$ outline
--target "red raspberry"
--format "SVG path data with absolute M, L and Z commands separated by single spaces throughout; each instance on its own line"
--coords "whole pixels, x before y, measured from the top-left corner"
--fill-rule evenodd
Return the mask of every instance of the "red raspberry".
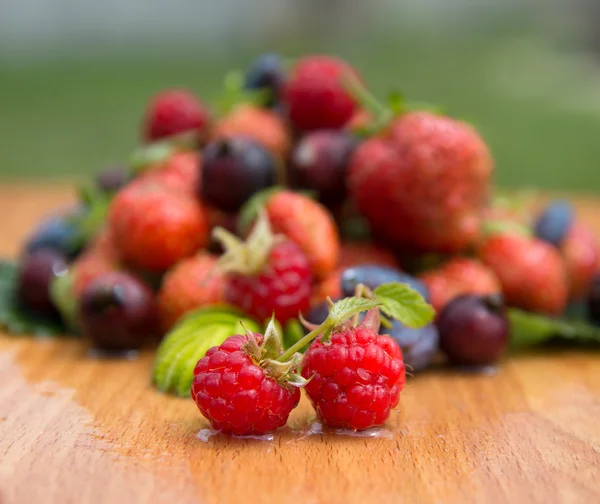
M 180 89 L 164 90 L 153 97 L 148 107 L 143 127 L 144 140 L 153 141 L 188 131 L 197 130 L 199 137 L 203 137 L 208 124 L 209 116 L 205 106 L 190 92 Z
M 178 192 L 164 189 L 153 185 L 148 186 L 135 184 L 120 191 L 111 203 L 108 219 L 118 250 L 124 260 L 137 267 L 153 271 L 164 271 L 182 259 L 190 256 L 207 244 L 209 231 L 207 213 L 203 206 L 193 198 Z
M 305 255 L 296 244 L 290 241 L 285 241 L 273 247 L 261 272 L 255 275 L 231 274 L 228 283 L 225 293 L 226 301 L 239 307 L 260 320 L 267 320 L 274 311 L 278 321 L 283 324 L 309 308 L 311 292 L 312 278 L 309 262 Z
M 211 348 L 195 367 L 191 394 L 201 412 L 210 422 L 213 428 L 227 434 L 240 435 L 262 435 L 284 426 L 291 411 L 298 404 L 300 397 L 300 390 L 277 380 L 265 373 L 265 369 L 256 363 L 249 349 L 249 336 L 236 335 L 229 338 L 220 346 Z M 257 344 L 263 343 L 263 335 L 253 332 Z
M 306 386 L 306 391 L 321 421 L 329 427 L 357 430 L 364 430 L 384 423 L 392 410 L 399 402 L 399 395 L 405 384 L 405 368 L 401 349 L 391 337 L 386 335 L 379 335 L 375 329 L 361 325 L 351 328 L 342 328 L 338 331 L 334 330 L 329 343 L 323 343 L 320 339 L 313 342 L 305 354 L 302 371 L 302 376 L 307 379 L 312 378 Z
M 322 55 L 315 55 L 301 58 L 293 69 L 291 77 L 284 88 L 283 101 L 287 105 L 289 118 L 294 127 L 300 130 L 310 130 L 330 128 L 335 129 L 343 127 L 353 116 L 356 109 L 356 103 L 354 99 L 343 86 L 342 78 L 346 75 L 352 75 L 357 76 L 357 72 L 344 61 L 334 57 Z

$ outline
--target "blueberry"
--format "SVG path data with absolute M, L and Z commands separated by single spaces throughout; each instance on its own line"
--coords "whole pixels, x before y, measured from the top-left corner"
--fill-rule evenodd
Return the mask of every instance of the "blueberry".
M 588 316 L 591 321 L 596 324 L 600 326 L 600 274 L 594 278 L 588 296 L 587 302 Z
M 80 249 L 81 245 L 78 241 L 79 233 L 72 220 L 73 214 L 82 210 L 78 209 L 67 214 L 54 216 L 42 222 L 33 232 L 25 242 L 24 248 L 27 255 L 41 249 L 51 249 L 56 251 L 69 257 L 74 257 Z
M 534 227 L 534 232 L 536 237 L 558 247 L 561 243 L 569 230 L 574 219 L 574 210 L 569 202 L 561 200 L 551 202 L 541 213 L 536 220 Z
M 355 288 L 357 284 L 362 283 L 372 290 L 384 283 L 393 282 L 405 283 L 417 291 L 424 297 L 426 301 L 429 301 L 429 293 L 427 287 L 419 280 L 414 277 L 402 272 L 396 268 L 387 266 L 371 265 L 361 265 L 348 268 L 342 273 L 341 280 L 342 293 L 346 296 L 353 296 L 355 292 Z
M 392 329 L 381 328 L 380 333 L 391 335 L 401 348 L 403 352 L 404 361 L 409 370 L 416 372 L 420 371 L 428 367 L 436 356 L 439 346 L 439 335 L 438 330 L 435 324 L 430 324 L 424 327 L 417 329 L 406 327 L 399 321 L 392 321 Z
M 275 53 L 264 53 L 255 60 L 247 71 L 245 79 L 245 88 L 252 90 L 267 90 L 271 93 L 266 104 L 272 106 L 278 101 L 279 95 L 285 80 L 285 75 L 283 63 L 281 57 Z
M 463 365 L 487 365 L 492 364 L 499 360 L 506 350 L 509 340 L 510 328 L 501 297 L 497 295 L 490 296 L 464 295 L 456 298 L 447 305 L 440 315 L 438 322 L 441 349 L 448 357 L 451 362 Z
M 21 304 L 27 309 L 38 314 L 45 315 L 58 315 L 50 296 L 50 284 L 56 276 L 65 274 L 67 271 L 67 260 L 65 256 L 59 252 L 51 249 L 46 248 L 37 250 L 26 256 L 20 266 L 18 278 L 18 296 Z
M 272 155 L 263 147 L 257 143 L 247 138 L 239 136 L 214 141 L 205 148 L 202 180 L 200 190 L 202 199 L 209 204 L 226 212 L 237 212 L 246 201 L 256 192 L 274 185 L 276 178 L 276 162 Z
M 329 206 L 335 205 L 343 202 L 346 196 L 346 168 L 350 157 L 356 145 L 356 139 L 344 131 L 329 131 L 325 130 L 307 134 L 297 143 L 291 155 L 289 167 L 290 177 L 293 185 L 298 188 L 307 189 L 315 191 L 320 201 Z

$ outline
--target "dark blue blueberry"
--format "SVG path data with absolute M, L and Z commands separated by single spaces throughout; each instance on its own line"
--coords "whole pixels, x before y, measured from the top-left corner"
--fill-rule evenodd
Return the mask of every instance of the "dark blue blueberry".
M 201 189 L 201 196 L 204 201 L 213 206 L 226 212 L 237 212 L 244 203 L 253 195 L 260 190 L 273 186 L 276 179 L 276 162 L 272 155 L 263 147 L 252 140 L 241 136 L 217 140 L 207 145 L 203 154 L 203 169 Z
M 393 321 L 391 330 L 381 327 L 380 334 L 390 334 L 402 349 L 404 362 L 409 371 L 416 372 L 420 371 L 428 367 L 436 356 L 439 346 L 439 334 L 437 328 L 433 323 L 421 328 L 417 329 L 406 327 L 400 321 Z
M 79 233 L 71 218 L 71 214 L 50 217 L 39 225 L 25 242 L 25 252 L 29 254 L 41 249 L 50 249 L 60 253 L 68 257 L 74 257 L 78 251 L 80 247 L 78 240 Z
M 569 230 L 574 219 L 574 210 L 569 202 L 561 200 L 551 202 L 541 213 L 536 220 L 534 227 L 535 236 L 553 245 L 558 247 L 561 243 Z
M 371 265 L 361 265 L 348 268 L 342 273 L 341 282 L 342 291 L 345 296 L 354 296 L 356 284 L 362 283 L 372 290 L 384 283 L 393 282 L 405 283 L 417 291 L 424 297 L 426 301 L 429 301 L 429 293 L 427 287 L 419 280 L 412 276 L 402 272 L 396 268 L 387 266 Z
M 590 321 L 597 325 L 600 325 L 600 275 L 597 275 L 593 281 L 588 297 L 587 301 L 588 315 Z
M 270 92 L 270 96 L 266 104 L 269 105 L 274 105 L 278 100 L 281 89 L 285 80 L 285 73 L 283 63 L 281 57 L 275 53 L 264 53 L 255 60 L 247 71 L 245 81 L 245 88 L 252 90 L 266 90 Z

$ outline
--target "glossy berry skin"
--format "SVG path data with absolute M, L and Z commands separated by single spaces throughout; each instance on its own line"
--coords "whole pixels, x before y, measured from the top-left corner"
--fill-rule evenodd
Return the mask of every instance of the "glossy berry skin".
M 590 320 L 597 325 L 600 325 L 600 275 L 596 275 L 592 283 L 588 294 L 587 301 L 588 316 Z
M 57 313 L 50 297 L 49 288 L 52 281 L 55 277 L 66 273 L 67 269 L 67 260 L 65 256 L 54 250 L 50 249 L 40 249 L 33 252 L 24 258 L 20 266 L 18 277 L 18 298 L 21 304 L 30 311 L 43 315 L 53 315 Z
M 282 190 L 270 197 L 265 206 L 273 231 L 284 235 L 297 244 L 308 258 L 315 279 L 322 279 L 337 267 L 340 256 L 340 241 L 338 229 L 332 216 L 324 206 L 308 197 L 288 190 Z
M 208 144 L 204 151 L 204 160 L 203 179 L 199 191 L 202 198 L 208 204 L 226 212 L 237 212 L 246 201 L 256 192 L 274 185 L 276 180 L 276 163 L 270 152 L 253 140 L 243 137 L 234 137 L 214 141 Z
M 412 112 L 403 115 L 394 121 L 383 136 L 371 138 L 360 145 L 353 154 L 348 170 L 348 190 L 359 210 L 369 221 L 373 234 L 392 247 L 406 251 L 450 254 L 459 253 L 474 245 L 479 238 L 482 210 L 488 199 L 493 165 L 491 155 L 485 142 L 471 126 L 451 118 L 424 112 Z
M 281 116 L 273 111 L 248 104 L 240 104 L 215 123 L 212 133 L 212 139 L 234 138 L 242 136 L 251 139 L 268 150 L 275 157 L 282 158 L 286 156 L 289 150 L 291 143 L 289 132 Z
M 289 170 L 291 179 L 294 187 L 315 191 L 320 201 L 328 206 L 332 206 L 342 203 L 346 196 L 346 169 L 349 162 L 350 156 L 356 145 L 356 140 L 345 131 L 332 131 L 324 130 L 310 133 L 303 137 L 296 145 L 290 156 Z
M 562 200 L 552 202 L 544 208 L 537 218 L 534 225 L 534 232 L 536 237 L 557 247 L 560 246 L 570 229 L 575 217 L 575 211 L 570 203 Z
M 123 272 L 112 272 L 99 276 L 84 289 L 80 300 L 79 319 L 83 335 L 91 339 L 94 345 L 98 348 L 110 351 L 119 351 L 139 348 L 157 333 L 157 312 L 154 296 L 149 286 L 133 275 Z
M 70 216 L 76 212 L 81 211 L 79 208 L 68 212 L 64 215 L 59 215 L 53 216 L 45 220 L 35 228 L 31 235 L 26 239 L 24 248 L 25 253 L 29 254 L 41 249 L 51 249 L 70 258 L 76 256 L 80 248 L 77 242 L 78 233 L 76 228 L 70 220 Z
M 464 295 L 455 299 L 444 309 L 437 323 L 439 331 L 441 349 L 448 357 L 452 363 L 466 365 L 489 365 L 498 361 L 506 351 L 509 341 L 510 330 L 509 323 L 503 308 L 501 298 L 495 297 L 485 297 L 473 295 Z
M 409 371 L 416 372 L 424 370 L 431 364 L 437 353 L 439 348 L 439 334 L 436 324 L 429 324 L 421 328 L 416 329 L 404 326 L 401 322 L 393 320 L 391 329 L 386 329 L 382 327 L 380 331 L 390 335 L 402 349 L 403 359 L 406 367 Z
M 281 324 L 285 324 L 289 319 L 297 317 L 299 312 L 304 312 L 309 308 L 312 282 L 312 276 L 309 263 L 305 255 L 295 243 L 286 240 L 274 246 L 271 250 L 264 268 L 259 274 L 250 276 L 234 273 L 229 274 L 225 291 L 225 300 L 245 311 L 259 320 L 266 321 L 274 311 L 277 319 Z
M 490 237 L 479 250 L 479 256 L 482 262 L 493 270 L 501 283 L 503 296 L 507 305 L 516 307 L 535 312 L 556 315 L 562 314 L 566 306 L 568 294 L 568 281 L 563 260 L 556 249 L 551 245 L 543 241 L 517 235 L 505 234 L 498 234 Z
M 583 222 L 575 221 L 563 239 L 559 249 L 560 253 L 563 258 L 569 283 L 569 295 L 570 299 L 583 299 L 587 294 L 594 278 L 600 267 L 600 247 L 595 234 Z
M 341 274 L 341 284 L 343 296 L 353 296 L 355 293 L 355 289 L 358 284 L 363 284 L 371 290 L 384 283 L 395 282 L 406 284 L 416 290 L 427 300 L 429 299 L 429 293 L 425 284 L 417 278 L 402 272 L 396 268 L 369 264 L 365 264 L 348 268 Z
M 165 274 L 157 298 L 161 326 L 166 332 L 185 314 L 200 307 L 223 302 L 225 287 L 225 278 L 216 267 L 217 257 L 203 253 L 179 262 Z
M 306 386 L 306 392 L 321 421 L 328 427 L 354 430 L 359 431 L 383 424 L 387 419 L 391 410 L 398 405 L 400 393 L 405 383 L 405 367 L 400 348 L 390 336 L 378 334 L 372 329 L 360 325 L 354 328 L 345 329 L 332 333 L 330 342 L 324 343 L 319 339 L 315 340 L 304 355 L 302 374 L 304 378 L 313 378 Z
M 182 259 L 188 257 L 208 243 L 209 231 L 208 216 L 205 208 L 194 198 L 177 192 L 154 186 L 135 186 L 123 188 L 113 199 L 109 212 L 108 221 L 118 250 L 123 260 L 136 267 L 155 272 L 164 271 Z
M 285 81 L 285 72 L 282 58 L 277 53 L 264 53 L 259 56 L 251 65 L 246 74 L 245 79 L 245 88 L 252 90 L 267 90 L 270 94 L 265 104 L 272 107 L 279 99 L 281 90 Z
M 209 420 L 212 427 L 222 433 L 242 436 L 267 434 L 285 425 L 289 415 L 299 402 L 300 392 L 298 388 L 284 386 L 273 378 L 266 375 L 264 369 L 257 365 L 245 351 L 244 346 L 248 340 L 248 336 L 236 335 L 230 337 L 218 347 L 212 347 L 196 365 L 191 390 L 192 397 L 202 414 Z M 260 345 L 262 335 L 254 333 L 255 338 Z
M 356 102 L 344 87 L 342 80 L 345 75 L 358 75 L 352 67 L 342 60 L 329 56 L 314 55 L 301 58 L 292 70 L 290 77 L 284 88 L 282 100 L 287 109 L 290 122 L 297 129 L 301 131 L 307 131 L 319 129 L 339 129 L 349 122 L 356 109 Z
M 104 169 L 95 176 L 95 184 L 98 189 L 107 194 L 112 194 L 114 193 L 126 185 L 129 181 L 129 175 L 126 167 L 117 165 L 115 166 L 110 166 Z
M 457 257 L 449 261 L 438 268 L 424 273 L 419 277 L 427 287 L 430 296 L 429 300 L 439 316 L 448 303 L 458 296 L 466 294 L 493 295 L 501 293 L 502 286 L 493 269 L 477 260 L 464 257 Z
M 190 92 L 182 89 L 171 89 L 160 92 L 152 98 L 148 106 L 143 126 L 143 136 L 146 141 L 151 142 L 185 132 L 197 132 L 199 139 L 205 135 L 209 120 L 209 114 L 204 105 Z

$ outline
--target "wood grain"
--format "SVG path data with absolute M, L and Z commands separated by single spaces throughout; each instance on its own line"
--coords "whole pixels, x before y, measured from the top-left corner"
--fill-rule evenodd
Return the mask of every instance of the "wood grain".
M 148 380 L 153 357 L 150 351 L 131 361 L 93 359 L 84 343 L 74 339 L 46 340 L 0 335 L 0 500 L 2 504 L 136 503 L 167 504 L 250 502 L 306 503 L 505 502 L 517 503 L 600 502 L 600 354 L 576 351 L 512 356 L 490 375 L 471 375 L 437 369 L 409 381 L 398 410 L 388 423 L 384 437 L 368 438 L 306 433 L 314 419 L 305 400 L 293 414 L 288 427 L 269 441 L 232 439 L 218 436 L 202 443 L 195 435 L 207 426 L 192 401 L 165 396 L 153 391 Z M 19 240 L 42 214 L 72 197 L 70 189 L 57 185 L 50 187 L 0 186 L 0 209 L 3 223 L 0 255 L 16 254 Z M 584 217 L 593 221 L 599 208 L 592 200 L 578 199 Z

